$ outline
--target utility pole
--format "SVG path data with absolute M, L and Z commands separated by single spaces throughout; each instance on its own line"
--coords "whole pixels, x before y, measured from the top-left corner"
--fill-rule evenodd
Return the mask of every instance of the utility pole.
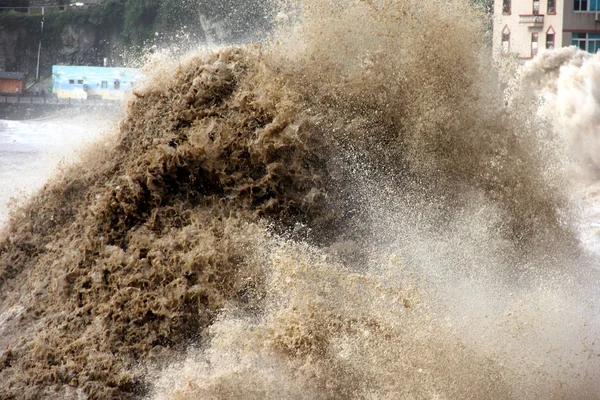
M 42 13 L 41 28 L 39 44 L 38 49 L 37 63 L 36 72 L 36 82 L 39 82 L 39 73 L 40 59 L 42 42 L 44 23 L 44 6 L 42 6 Z

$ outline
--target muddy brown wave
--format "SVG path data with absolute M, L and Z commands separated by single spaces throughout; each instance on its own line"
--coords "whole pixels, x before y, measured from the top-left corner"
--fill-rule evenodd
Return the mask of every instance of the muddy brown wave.
M 148 82 L 136 91 L 113 141 L 98 143 L 80 162 L 49 182 L 31 201 L 15 211 L 0 241 L 0 393 L 4 399 L 99 398 L 213 399 L 222 398 L 378 398 L 500 399 L 592 398 L 599 394 L 596 329 L 587 300 L 596 297 L 594 262 L 580 250 L 571 220 L 574 214 L 564 138 L 549 120 L 534 117 L 538 105 L 526 100 L 530 93 L 513 93 L 507 103 L 485 56 L 482 13 L 467 2 L 369 1 L 310 1 L 281 3 L 279 24 L 267 43 L 200 51 L 153 68 Z

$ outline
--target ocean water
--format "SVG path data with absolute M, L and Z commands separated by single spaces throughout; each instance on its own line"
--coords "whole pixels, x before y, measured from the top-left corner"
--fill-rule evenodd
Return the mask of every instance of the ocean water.
M 600 398 L 599 219 L 598 75 L 600 58 L 569 47 L 543 53 L 523 66 L 494 64 L 485 45 L 485 16 L 467 1 L 305 0 L 277 3 L 273 31 L 264 43 L 197 50 L 178 60 L 157 53 L 148 60 L 148 82 L 137 90 L 122 120 L 86 150 L 47 181 L 25 165 L 21 168 L 37 180 L 5 224 L 0 243 L 0 397 L 10 399 L 585 399 Z M 70 142 L 81 132 L 104 125 L 83 121 L 54 120 L 45 137 L 31 134 L 48 121 L 2 124 L 10 163 L 36 165 L 38 154 L 67 149 L 57 138 Z
M 62 166 L 71 164 L 79 160 L 79 152 L 92 142 L 100 139 L 102 134 L 108 132 L 118 120 L 118 116 L 109 117 L 90 114 L 84 115 L 50 116 L 42 119 L 22 121 L 6 120 L 0 120 L 0 189 L 0 222 L 3 226 L 8 218 L 11 207 L 23 203 L 33 193 L 44 185 Z

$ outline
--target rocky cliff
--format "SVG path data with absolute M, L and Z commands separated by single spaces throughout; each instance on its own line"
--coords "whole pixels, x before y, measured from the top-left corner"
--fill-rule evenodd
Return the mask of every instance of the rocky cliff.
M 51 75 L 51 66 L 56 64 L 77 65 L 102 65 L 103 59 L 108 58 L 114 64 L 130 64 L 131 59 L 156 45 L 167 47 L 175 40 L 181 46 L 181 37 L 185 36 L 188 44 L 197 43 L 216 44 L 226 42 L 246 41 L 257 37 L 257 33 L 268 30 L 269 13 L 264 0 L 229 0 L 225 1 L 209 0 L 106 0 L 100 4 L 94 4 L 83 7 L 69 7 L 63 11 L 50 13 L 44 16 L 13 13 L 0 13 L 0 70 L 27 72 L 30 80 L 35 76 L 39 47 L 41 42 L 40 76 L 47 77 Z
M 26 72 L 30 79 L 35 77 L 39 50 L 40 76 L 50 76 L 52 65 L 58 64 L 101 65 L 103 57 L 108 57 L 118 48 L 122 48 L 123 44 L 118 38 L 119 24 L 111 24 L 102 19 L 93 19 L 89 10 L 69 11 L 43 16 L 37 15 L 0 14 L 0 70 Z M 45 24 L 42 30 L 42 17 Z

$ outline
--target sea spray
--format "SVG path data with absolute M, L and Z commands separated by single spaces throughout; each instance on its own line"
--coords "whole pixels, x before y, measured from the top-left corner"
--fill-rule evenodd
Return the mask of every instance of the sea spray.
M 0 359 L 1 393 L 14 398 L 251 398 L 593 398 L 598 396 L 597 271 L 578 244 L 564 133 L 538 114 L 539 102 L 516 101 L 529 94 L 515 90 L 508 103 L 489 77 L 491 69 L 483 56 L 481 15 L 466 2 L 368 1 L 307 1 L 282 4 L 280 26 L 267 45 L 225 48 L 193 54 L 160 68 L 130 103 L 115 146 L 91 153 L 82 164 L 59 177 L 14 216 L 0 246 L 1 311 L 25 309 L 4 324 Z

